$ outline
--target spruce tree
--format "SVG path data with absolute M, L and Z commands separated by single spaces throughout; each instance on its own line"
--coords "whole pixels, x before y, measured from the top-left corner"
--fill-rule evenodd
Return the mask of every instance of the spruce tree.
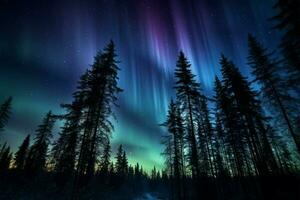
M 232 173 L 236 176 L 244 176 L 244 160 L 243 151 L 244 153 L 243 141 L 241 138 L 241 134 L 242 132 L 240 127 L 241 125 L 236 107 L 232 103 L 231 97 L 228 93 L 227 89 L 216 76 L 215 83 L 215 89 L 216 97 L 215 95 L 216 107 L 217 111 L 218 109 L 220 120 L 224 127 L 225 136 L 223 140 L 224 145 L 228 147 L 228 153 L 229 153 L 228 157 Z M 227 63 L 222 63 L 223 65 Z
M 239 120 L 241 123 L 240 132 L 243 133 L 241 140 L 246 141 L 247 145 L 244 149 L 243 153 L 245 158 L 245 162 L 247 169 L 247 173 L 251 172 L 251 167 L 246 156 L 246 152 L 249 151 L 258 174 L 261 175 L 268 175 L 270 168 L 275 171 L 274 167 L 273 156 L 266 133 L 266 125 L 264 120 L 265 118 L 263 115 L 260 101 L 257 98 L 257 93 L 251 89 L 249 82 L 246 79 L 235 66 L 232 62 L 228 61 L 223 55 L 222 60 L 222 72 L 224 85 L 226 86 L 228 92 L 232 97 L 233 102 L 239 115 Z
M 25 165 L 25 162 L 27 158 L 29 149 L 30 141 L 30 135 L 27 135 L 26 137 L 20 146 L 18 150 L 15 154 L 15 162 L 14 164 L 16 169 L 19 170 L 23 170 Z
M 7 146 L 7 142 L 5 142 L 2 146 L 1 144 L 0 156 L 1 158 L 1 156 L 5 150 L 6 146 Z
M 118 73 L 119 69 L 117 65 L 114 43 L 111 41 L 103 51 L 98 53 L 95 58 L 92 67 L 81 79 L 78 95 L 81 93 L 84 98 L 83 104 L 84 106 L 84 117 L 83 124 L 84 128 L 83 133 L 83 138 L 81 142 L 79 159 L 78 164 L 78 168 L 77 170 L 79 175 L 87 174 L 89 176 L 93 174 L 95 166 L 96 159 L 98 155 L 99 145 L 102 141 L 109 137 L 113 128 L 110 118 L 113 114 L 112 107 L 116 104 L 117 98 L 117 94 L 122 91 L 118 86 Z
M 116 157 L 115 169 L 116 167 L 116 172 L 121 178 L 123 174 L 123 151 L 124 153 L 122 145 L 119 146 L 115 159 Z
M 34 142 L 29 151 L 25 166 L 25 169 L 30 172 L 34 173 L 38 173 L 44 170 L 46 166 L 46 161 L 48 149 L 49 143 L 50 145 L 50 140 L 52 136 L 52 131 L 55 121 L 55 119 L 50 110 L 46 115 L 36 131 L 36 135 L 34 139 Z
M 175 87 L 178 101 L 181 103 L 180 107 L 184 112 L 186 116 L 187 122 L 187 131 L 188 135 L 187 139 L 189 144 L 190 149 L 189 156 L 189 162 L 191 170 L 193 177 L 199 177 L 199 170 L 197 142 L 195 134 L 196 129 L 195 128 L 196 121 L 195 119 L 196 117 L 195 112 L 199 96 L 200 87 L 198 83 L 197 83 L 195 79 L 195 75 L 191 71 L 191 66 L 183 52 L 180 52 L 177 62 L 175 72 L 175 76 L 176 80 Z
M 82 99 L 80 96 L 76 96 L 75 100 L 70 104 L 63 104 L 60 106 L 66 110 L 66 114 L 60 115 L 59 118 L 64 120 L 64 124 L 60 131 L 58 139 L 52 144 L 50 159 L 50 164 L 52 165 L 55 176 L 56 183 L 59 188 L 63 188 L 68 181 L 73 179 L 75 169 L 77 154 L 78 142 L 80 133 L 82 126 L 80 122 L 82 113 Z
M 278 69 L 275 62 L 271 60 L 270 55 L 264 47 L 251 35 L 249 35 L 248 38 L 249 52 L 248 61 L 252 69 L 252 74 L 254 75 L 255 79 L 261 86 L 261 91 L 263 92 L 264 96 L 273 107 L 274 108 L 280 111 L 291 135 L 294 141 L 299 152 L 300 152 L 300 144 L 297 138 L 291 121 L 284 103 L 284 99 L 287 99 L 288 95 L 284 92 L 284 88 L 281 87 L 282 80 L 280 80 L 279 76 L 280 75 L 276 73 Z
M 172 158 L 172 163 L 174 170 L 174 174 L 171 174 L 175 180 L 174 184 L 176 188 L 175 189 L 176 193 L 175 198 L 178 199 L 182 199 L 182 187 L 181 189 L 183 175 L 182 170 L 182 162 L 181 141 L 181 137 L 183 134 L 183 130 L 181 121 L 179 113 L 175 103 L 174 103 L 172 99 L 169 105 L 168 113 L 166 122 L 164 124 L 168 129 L 168 131 L 172 138 L 173 143 L 170 145 L 172 145 L 173 153 L 172 155 L 168 155 Z
M 174 159 L 173 161 L 174 150 L 173 143 L 173 139 L 172 135 L 168 134 L 163 136 L 161 142 L 165 148 L 163 150 L 162 155 L 165 159 L 164 158 L 165 171 L 168 176 L 172 177 L 174 172 L 173 167 L 174 169 L 173 165 Z
M 157 177 L 157 171 L 155 165 L 151 171 L 151 175 L 150 175 L 152 180 L 155 180 Z
M 274 7 L 278 12 L 272 19 L 276 24 L 274 28 L 277 29 L 283 33 L 282 39 L 280 45 L 283 54 L 285 59 L 286 68 L 289 76 L 289 83 L 291 87 L 295 88 L 300 96 L 300 36 L 299 38 L 300 32 L 300 4 L 299 0 L 278 0 Z
M 176 107 L 177 108 L 176 115 L 176 116 L 177 136 L 176 134 L 177 139 L 179 152 L 179 161 L 181 165 L 180 167 L 181 173 L 182 178 L 185 179 L 186 174 L 185 167 L 186 169 L 185 158 L 185 140 L 186 134 L 184 125 L 184 121 L 182 117 L 182 115 L 179 107 L 177 102 Z M 183 182 L 182 184 L 184 184 Z
M 122 173 L 124 177 L 126 177 L 128 173 L 128 163 L 127 156 L 125 151 L 123 151 L 122 160 Z
M 110 160 L 111 148 L 109 140 L 107 140 L 107 141 L 104 148 L 103 153 L 102 157 L 101 155 L 100 164 L 101 170 L 100 170 L 103 174 L 104 175 L 108 175 L 110 163 L 111 163 Z
M 11 109 L 12 97 L 9 97 L 0 107 L 0 131 L 3 131 L 6 124 L 8 120 L 11 113 Z
M 109 166 L 109 172 L 110 176 L 113 176 L 115 173 L 115 167 L 113 162 L 111 162 Z
M 12 158 L 12 153 L 10 152 L 10 148 L 9 146 L 3 149 L 5 150 L 1 153 L 0 160 L 0 172 L 3 172 L 8 170 L 9 169 Z
M 215 154 L 214 155 L 215 159 L 214 160 L 215 163 L 214 164 L 216 167 L 216 176 L 219 177 L 223 177 L 227 176 L 230 168 L 230 161 L 231 160 L 227 159 L 229 155 L 227 148 L 226 138 L 224 132 L 223 124 L 222 123 L 218 111 L 215 115 L 215 119 L 214 136 L 214 143 L 215 141 L 214 150 Z
M 53 156 L 55 160 L 55 170 L 58 176 L 70 177 L 74 172 L 75 165 L 77 152 L 77 147 L 79 135 L 81 128 L 80 122 L 82 114 L 82 99 L 78 98 L 71 104 L 65 104 L 61 106 L 66 109 L 68 113 L 62 117 L 66 120 L 59 137 L 53 148 Z
M 212 160 L 213 155 L 212 154 L 212 143 L 213 129 L 210 120 L 210 115 L 207 103 L 207 98 L 203 95 L 201 95 L 199 99 L 197 114 L 198 128 L 199 151 L 199 152 L 201 163 L 200 171 L 202 176 L 209 176 L 207 175 L 213 176 L 214 174 L 214 168 Z

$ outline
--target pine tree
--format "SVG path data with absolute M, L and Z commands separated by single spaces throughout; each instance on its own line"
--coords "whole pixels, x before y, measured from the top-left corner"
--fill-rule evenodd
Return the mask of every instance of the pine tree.
M 41 125 L 39 125 L 37 130 L 36 131 L 36 135 L 34 140 L 34 144 L 31 147 L 29 151 L 25 166 L 25 169 L 30 172 L 35 173 L 41 172 L 41 171 L 45 169 L 46 165 L 46 161 L 48 149 L 49 143 L 50 145 L 50 140 L 52 136 L 52 131 L 55 121 L 55 119 L 50 110 L 46 115 Z
M 181 173 L 182 178 L 185 179 L 186 174 L 185 167 L 186 169 L 185 158 L 185 140 L 186 134 L 185 136 L 184 120 L 183 120 L 179 106 L 176 104 L 177 111 L 176 112 L 176 118 L 177 134 L 176 136 L 178 145 L 179 153 L 179 161 L 181 165 L 180 167 Z M 183 183 L 184 185 L 184 181 L 183 179 Z
M 23 142 L 20 146 L 18 150 L 15 154 L 15 162 L 14 164 L 16 169 L 19 170 L 23 170 L 25 165 L 25 161 L 26 161 L 28 154 L 30 142 L 30 135 L 27 135 Z
M 244 158 L 243 153 L 244 151 L 243 142 L 241 139 L 240 122 L 236 108 L 232 103 L 232 100 L 226 88 L 216 76 L 215 83 L 215 89 L 216 97 L 215 95 L 216 107 L 217 111 L 218 109 L 220 120 L 224 127 L 225 136 L 223 140 L 224 145 L 228 147 L 228 158 L 233 175 L 243 176 L 244 172 Z M 227 63 L 222 63 L 223 65 Z
M 189 162 L 191 170 L 193 177 L 198 177 L 199 175 L 198 151 L 197 147 L 197 143 L 195 135 L 195 122 L 196 124 L 195 116 L 196 118 L 195 112 L 199 96 L 200 86 L 195 80 L 195 75 L 193 75 L 190 68 L 191 66 L 183 52 L 180 52 L 177 63 L 177 66 L 175 70 L 175 74 L 176 80 L 175 87 L 178 101 L 180 102 L 181 109 L 185 112 L 187 121 L 187 125 L 188 141 L 190 149 L 189 156 Z
M 134 171 L 135 177 L 139 177 L 140 175 L 140 170 L 139 163 L 136 163 L 135 168 L 134 166 Z
M 279 30 L 283 32 L 283 34 L 280 46 L 286 62 L 286 68 L 289 75 L 289 82 L 290 86 L 294 87 L 300 96 L 300 39 L 299 34 L 300 36 L 300 16 L 299 12 L 300 8 L 300 4 L 299 0 L 278 0 L 273 9 L 279 10 L 278 14 L 273 17 L 272 20 L 277 23 L 274 28 Z
M 249 55 L 248 59 L 249 63 L 252 68 L 252 73 L 255 77 L 257 81 L 261 84 L 261 89 L 264 94 L 264 97 L 270 102 L 273 107 L 280 111 L 290 132 L 299 152 L 300 152 L 300 144 L 293 129 L 293 127 L 285 105 L 284 104 L 283 100 L 286 99 L 288 95 L 284 93 L 283 89 L 285 89 L 281 87 L 281 81 L 278 74 L 276 74 L 277 68 L 276 63 L 270 59 L 271 54 L 268 54 L 266 49 L 262 47 L 262 45 L 251 35 L 248 36 L 249 51 Z
M 120 176 L 124 175 L 123 174 L 123 151 L 124 153 L 122 145 L 119 146 L 115 159 L 116 157 L 115 169 L 116 167 L 116 173 Z
M 222 123 L 218 111 L 215 115 L 215 119 L 214 136 L 215 140 L 214 138 L 215 143 L 214 148 L 215 155 L 214 156 L 215 158 L 216 174 L 217 177 L 223 177 L 227 176 L 230 168 L 230 161 L 228 158 L 229 155 L 227 146 L 226 139 L 224 132 L 223 124 Z
M 151 175 L 150 175 L 152 180 L 155 180 L 157 177 L 157 171 L 155 165 L 151 171 Z
M 9 146 L 3 149 L 5 150 L 1 153 L 0 160 L 0 172 L 3 172 L 9 169 L 12 158 L 12 153 L 10 152 L 10 148 Z
M 83 123 L 84 129 L 83 138 L 81 144 L 77 171 L 79 175 L 86 174 L 88 177 L 94 173 L 96 158 L 98 154 L 99 143 L 108 138 L 113 128 L 110 118 L 113 114 L 112 110 L 112 106 L 116 105 L 117 94 L 122 91 L 117 85 L 118 77 L 118 71 L 119 69 L 117 65 L 114 43 L 111 41 L 103 52 L 99 52 L 96 56 L 91 70 L 88 71 L 81 79 L 78 93 L 85 97 L 83 102 L 85 111 L 84 116 L 85 118 Z
M 183 134 L 183 130 L 181 117 L 175 103 L 171 100 L 168 111 L 167 119 L 166 121 L 163 125 L 167 127 L 169 133 L 172 138 L 173 143 L 171 145 L 173 150 L 171 155 L 167 155 L 172 159 L 172 166 L 174 169 L 174 174 L 170 174 L 174 177 L 175 183 L 174 182 L 176 194 L 175 196 L 177 200 L 182 198 L 182 187 L 181 189 L 183 175 L 182 168 L 182 161 L 181 138 Z
M 82 99 L 80 98 L 75 100 L 72 104 L 65 104 L 61 106 L 66 109 L 67 113 L 63 117 L 66 121 L 62 129 L 60 136 L 55 144 L 53 148 L 53 156 L 55 160 L 55 170 L 59 177 L 60 176 L 69 177 L 74 173 L 74 169 L 76 160 L 78 139 L 81 128 L 80 122 L 82 114 Z
M 3 131 L 4 130 L 4 126 L 5 126 L 8 120 L 11 113 L 11 109 L 12 97 L 10 97 L 1 105 L 0 110 L 0 131 Z
M 104 175 L 107 175 L 109 171 L 109 167 L 111 162 L 110 161 L 111 148 L 109 140 L 108 140 L 105 145 L 104 149 L 103 154 L 101 157 L 100 163 L 101 171 Z
M 162 140 L 161 142 L 165 148 L 164 149 L 162 153 L 161 153 L 164 158 L 165 171 L 169 177 L 173 176 L 174 171 L 173 168 L 174 164 L 173 166 L 174 159 L 173 161 L 174 150 L 174 146 L 172 145 L 173 143 L 173 139 L 172 135 L 169 134 L 162 136 Z
M 124 177 L 126 177 L 128 173 L 128 163 L 127 156 L 125 151 L 123 151 L 122 160 L 122 173 Z
M 118 86 L 118 73 L 119 69 L 117 65 L 115 49 L 115 44 L 111 41 L 103 51 L 104 52 L 98 52 L 94 59 L 94 62 L 89 70 L 88 70 L 81 76 L 77 90 L 74 94 L 75 98 L 79 96 L 83 98 L 82 105 L 82 115 L 81 119 L 82 123 L 82 134 L 79 143 L 79 154 L 73 187 L 72 199 L 78 198 L 78 192 L 81 187 L 82 186 L 86 185 L 90 177 L 94 174 L 96 162 L 98 158 L 100 150 L 107 139 L 109 139 L 114 126 L 111 122 L 111 117 L 115 117 L 112 107 L 117 106 L 116 102 L 118 93 L 122 91 Z
M 51 151 L 51 164 L 53 165 L 53 169 L 55 173 L 55 181 L 59 188 L 63 188 L 66 183 L 73 178 L 75 170 L 76 161 L 79 136 L 82 126 L 80 122 L 82 114 L 82 97 L 78 95 L 75 99 L 71 104 L 63 104 L 60 106 L 67 111 L 66 114 L 59 116 L 61 119 L 65 120 L 64 126 L 61 129 L 58 139 L 54 142 L 53 147 Z
M 210 120 L 210 115 L 207 103 L 207 98 L 203 95 L 201 95 L 199 99 L 197 114 L 198 128 L 198 132 L 199 148 L 201 164 L 200 171 L 202 176 L 209 176 L 207 175 L 213 176 L 214 174 L 214 168 L 212 160 L 213 155 L 212 154 L 212 143 L 213 129 Z
M 226 88 L 230 95 L 232 95 L 232 99 L 235 105 L 240 118 L 239 120 L 241 123 L 240 132 L 243 132 L 242 138 L 247 144 L 247 146 L 244 145 L 244 152 L 243 152 L 248 173 L 251 172 L 250 163 L 249 165 L 248 160 L 246 157 L 246 153 L 249 149 L 249 151 L 258 174 L 261 175 L 268 175 L 270 171 L 269 170 L 271 167 L 274 171 L 274 158 L 267 138 L 266 131 L 266 126 L 264 120 L 265 118 L 262 113 L 262 109 L 260 103 L 257 98 L 257 93 L 251 89 L 250 85 L 233 63 L 229 61 L 223 56 L 222 61 L 222 69 L 223 81 Z
M 7 142 L 5 142 L 1 147 L 0 154 L 0 158 L 7 147 Z
M 109 172 L 110 176 L 114 175 L 115 173 L 115 167 L 113 162 L 111 162 L 109 168 Z

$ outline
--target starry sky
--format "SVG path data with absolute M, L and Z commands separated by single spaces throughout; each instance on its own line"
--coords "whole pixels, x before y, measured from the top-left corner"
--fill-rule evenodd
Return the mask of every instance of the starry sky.
M 278 33 L 271 29 L 272 25 L 268 20 L 274 13 L 272 6 L 275 0 L 117 0 L 89 0 L 83 1 L 73 0 L 31 1 L 0 0 L 0 101 L 3 102 L 6 97 L 13 96 L 13 112 L 5 131 L 1 133 L 0 142 L 7 141 L 15 151 L 27 134 L 32 134 L 46 112 L 51 109 L 55 114 L 64 112 L 58 105 L 72 101 L 71 95 L 75 88 L 78 78 L 92 63 L 96 52 L 101 49 L 112 39 L 116 43 L 119 65 L 121 69 L 119 85 L 125 90 L 119 97 L 120 108 L 115 110 L 117 119 L 112 141 L 114 151 L 119 144 L 123 144 L 128 154 L 130 163 L 140 162 L 147 170 L 155 166 L 161 169 L 163 165 L 163 159 L 160 154 L 163 148 L 159 141 L 166 130 L 157 125 L 164 121 L 169 100 L 174 95 L 173 86 L 173 73 L 178 53 L 181 49 L 186 54 L 192 65 L 192 69 L 206 94 L 212 97 L 213 77 L 220 74 L 218 61 L 221 53 L 231 58 L 247 77 L 250 71 L 246 64 L 247 48 L 247 34 L 252 33 L 268 47 L 274 49 L 279 38 Z M 54 132 L 54 139 L 58 132 L 62 122 L 57 122 Z

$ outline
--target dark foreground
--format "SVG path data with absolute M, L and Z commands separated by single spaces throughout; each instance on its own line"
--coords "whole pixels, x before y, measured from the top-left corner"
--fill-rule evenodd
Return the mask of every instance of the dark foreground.
M 97 199 L 118 200 L 171 199 L 205 199 L 228 200 L 260 200 L 264 199 L 281 200 L 300 200 L 300 180 L 298 175 L 287 175 L 286 176 L 258 177 L 238 178 L 229 178 L 217 179 L 203 178 L 198 181 L 190 180 L 185 180 L 182 186 L 182 193 L 179 198 L 174 188 L 173 181 L 168 178 L 163 178 L 154 180 L 150 178 L 140 180 L 134 179 L 118 180 L 118 177 L 112 178 L 108 180 L 100 176 L 96 176 L 83 188 L 79 190 L 76 199 Z M 72 180 L 61 186 L 57 181 L 57 177 L 50 173 L 46 173 L 34 178 L 23 174 L 10 171 L 0 176 L 0 199 L 7 200 L 13 199 L 32 200 L 50 199 L 61 200 L 72 199 L 73 188 L 72 185 Z

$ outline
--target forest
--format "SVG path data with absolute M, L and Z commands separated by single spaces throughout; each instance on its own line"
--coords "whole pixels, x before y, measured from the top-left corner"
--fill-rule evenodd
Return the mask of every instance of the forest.
M 161 139 L 164 150 L 161 155 L 165 162 L 163 171 L 154 167 L 150 173 L 139 163 L 132 165 L 128 162 L 127 153 L 121 144 L 115 156 L 111 153 L 111 140 L 114 130 L 113 120 L 117 117 L 113 111 L 118 108 L 118 94 L 127 92 L 118 85 L 119 62 L 114 42 L 110 41 L 94 58 L 93 64 L 78 80 L 76 89 L 72 94 L 72 102 L 62 103 L 61 107 L 66 113 L 58 114 L 49 111 L 42 119 L 33 136 L 26 136 L 16 152 L 12 151 L 8 143 L 0 139 L 0 199 L 69 199 L 73 200 L 98 199 L 116 200 L 121 199 L 169 199 L 173 200 L 206 199 L 226 200 L 243 199 L 251 200 L 274 199 L 282 199 L 293 200 L 300 199 L 300 21 L 300 0 L 278 0 L 274 8 L 279 12 L 268 20 L 276 24 L 273 29 L 283 34 L 275 53 L 255 37 L 255 33 L 249 33 L 247 65 L 251 73 L 251 78 L 245 76 L 224 51 L 218 58 L 222 76 L 216 76 L 214 82 L 214 96 L 209 96 L 204 93 L 201 83 L 196 81 L 197 77 L 192 71 L 189 59 L 183 51 L 179 52 L 174 73 L 174 96 L 170 102 L 165 122 L 156 125 L 165 128 L 166 133 Z M 13 97 L 9 97 L 0 106 L 0 137 L 3 133 L 13 110 Z M 62 122 L 58 138 L 53 141 L 53 128 L 56 122 Z

